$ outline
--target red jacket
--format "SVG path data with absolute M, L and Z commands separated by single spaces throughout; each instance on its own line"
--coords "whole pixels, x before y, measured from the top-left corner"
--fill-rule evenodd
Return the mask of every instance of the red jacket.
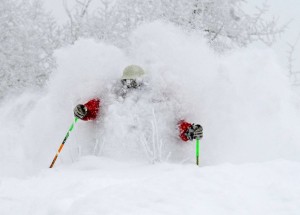
M 178 124 L 179 130 L 180 135 L 179 133 L 180 138 L 184 141 L 186 141 L 190 140 L 186 137 L 185 133 L 192 124 L 187 122 L 183 120 L 181 120 L 181 122 L 180 120 Z
M 99 114 L 100 110 L 100 99 L 96 98 L 94 99 L 93 99 L 89 101 L 85 104 L 84 105 L 87 109 L 87 115 L 81 120 L 89 121 L 87 120 L 92 120 L 96 119 Z

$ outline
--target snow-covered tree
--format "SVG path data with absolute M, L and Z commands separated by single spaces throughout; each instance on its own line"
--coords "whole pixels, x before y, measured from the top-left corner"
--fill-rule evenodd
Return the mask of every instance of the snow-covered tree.
M 294 64 L 296 59 L 295 58 L 295 54 L 298 43 L 300 39 L 300 34 L 299 34 L 296 40 L 293 44 L 288 44 L 289 48 L 288 53 L 288 75 L 293 85 L 297 86 L 298 88 L 300 85 L 300 70 L 295 69 Z
M 239 46 L 245 46 L 254 41 L 260 41 L 268 45 L 274 42 L 277 35 L 283 32 L 284 27 L 278 27 L 276 20 L 267 21 L 264 17 L 267 11 L 267 5 L 257 9 L 257 13 L 252 15 L 245 12 L 242 6 L 247 2 L 244 0 L 144 0 L 116 0 L 112 1 L 106 0 L 77 0 L 76 6 L 71 10 L 66 7 L 70 20 L 65 28 L 68 29 L 67 37 L 72 43 L 79 37 L 92 37 L 103 40 L 107 40 L 119 45 L 123 45 L 126 40 L 129 33 L 141 23 L 154 21 L 159 19 L 174 23 L 188 30 L 196 30 L 203 34 L 215 50 L 222 50 Z M 97 3 L 99 7 L 89 7 L 93 3 Z
M 8 91 L 19 91 L 27 87 L 31 87 L 42 86 L 45 82 L 49 73 L 50 73 L 55 66 L 55 62 L 52 55 L 54 48 L 58 46 L 58 41 L 56 38 L 57 29 L 54 22 L 50 16 L 45 14 L 39 1 L 23 1 L 12 0 L 8 1 L 0 1 L 0 77 L 0 98 Z

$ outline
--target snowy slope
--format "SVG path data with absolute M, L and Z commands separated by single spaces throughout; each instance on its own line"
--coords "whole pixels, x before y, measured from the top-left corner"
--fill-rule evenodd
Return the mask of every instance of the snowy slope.
M 25 215 L 68 214 L 72 215 L 117 214 L 132 215 L 137 214 L 167 214 L 180 215 L 205 214 L 286 215 L 297 215 L 300 211 L 300 163 L 281 160 L 271 162 L 237 165 L 225 164 L 200 168 L 191 164 L 186 165 L 170 164 L 145 165 L 137 163 L 125 163 L 103 158 L 88 156 L 70 166 L 59 166 L 52 170 L 45 170 L 35 176 L 26 179 L 6 178 L 1 180 L 0 189 L 0 214 Z
M 0 189 L 0 214 L 193 214 L 202 212 L 209 214 L 300 214 L 299 152 L 300 126 L 299 100 L 291 89 L 289 81 L 271 50 L 253 48 L 238 50 L 223 56 L 216 55 L 198 35 L 188 34 L 173 26 L 164 23 L 156 22 L 142 26 L 132 34 L 130 46 L 123 49 L 90 40 L 81 40 L 56 52 L 58 67 L 51 77 L 46 88 L 40 92 L 25 92 L 19 96 L 8 96 L 0 105 Z M 59 157 L 54 169 L 48 169 L 53 157 L 73 119 L 73 109 L 76 104 L 84 102 L 94 97 L 102 98 L 101 117 L 95 122 L 78 122 Z M 147 71 L 146 89 L 131 93 L 124 99 L 116 97 L 115 90 L 124 67 L 129 64 L 139 64 Z M 176 122 L 181 119 L 202 124 L 204 128 L 204 137 L 201 143 L 201 168 L 194 166 L 194 143 L 182 143 L 177 136 Z

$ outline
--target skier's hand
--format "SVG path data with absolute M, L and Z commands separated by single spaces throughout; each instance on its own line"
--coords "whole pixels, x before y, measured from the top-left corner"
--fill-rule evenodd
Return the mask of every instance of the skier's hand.
M 80 118 L 78 119 L 83 119 L 87 114 L 87 107 L 85 105 L 79 104 L 74 108 L 74 113 L 75 117 Z

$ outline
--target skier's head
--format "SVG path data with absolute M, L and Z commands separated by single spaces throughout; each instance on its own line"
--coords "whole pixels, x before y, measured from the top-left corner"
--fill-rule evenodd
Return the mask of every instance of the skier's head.
M 121 80 L 122 84 L 128 88 L 135 88 L 139 87 L 142 83 L 142 79 L 145 73 L 143 69 L 139 66 L 135 65 L 129 65 L 123 70 L 123 74 L 121 78 Z

